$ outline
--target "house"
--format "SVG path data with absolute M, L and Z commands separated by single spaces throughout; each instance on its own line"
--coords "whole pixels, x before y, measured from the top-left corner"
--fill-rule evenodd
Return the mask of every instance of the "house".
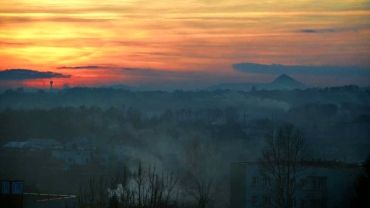
M 361 170 L 359 165 L 333 161 L 307 161 L 300 164 L 300 170 L 297 174 L 296 185 L 294 200 L 294 207 L 299 208 L 331 208 L 348 207 L 354 190 L 355 181 Z M 261 166 L 261 162 L 239 162 L 231 164 L 230 181 L 230 203 L 232 208 L 250 208 L 271 207 L 273 202 L 272 196 L 273 192 L 273 180 L 265 176 L 267 174 L 262 174 Z

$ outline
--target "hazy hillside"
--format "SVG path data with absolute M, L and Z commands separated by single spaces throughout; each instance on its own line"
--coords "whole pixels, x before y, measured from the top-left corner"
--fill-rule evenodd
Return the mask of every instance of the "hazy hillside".
M 286 90 L 303 89 L 308 87 L 304 85 L 304 84 L 300 82 L 285 74 L 282 74 L 269 83 L 226 83 L 217 85 L 210 87 L 210 89 L 214 89 L 235 90 L 250 91 L 253 90 Z

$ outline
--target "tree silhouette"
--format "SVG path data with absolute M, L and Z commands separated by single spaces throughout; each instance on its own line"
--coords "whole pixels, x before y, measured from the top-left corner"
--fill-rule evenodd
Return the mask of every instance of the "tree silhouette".
M 351 207 L 354 208 L 366 208 L 370 207 L 370 155 L 369 155 L 363 167 L 363 174 L 361 174 L 357 180 L 356 186 L 356 190 L 355 195 L 351 202 Z
M 267 137 L 267 146 L 263 153 L 260 165 L 261 165 L 262 176 L 271 182 L 270 191 L 270 202 L 269 207 L 284 208 L 290 208 L 294 207 L 294 203 L 296 183 L 297 174 L 300 169 L 300 164 L 302 163 L 304 156 L 305 143 L 301 134 L 293 125 L 288 125 L 272 132 L 272 134 Z
M 190 145 L 187 150 L 186 163 L 187 170 L 185 171 L 183 181 L 185 190 L 190 197 L 194 199 L 197 208 L 206 208 L 211 206 L 214 195 L 215 183 L 215 176 L 216 174 L 214 166 L 216 163 L 215 157 L 215 153 L 210 145 L 203 144 L 196 140 L 194 140 Z

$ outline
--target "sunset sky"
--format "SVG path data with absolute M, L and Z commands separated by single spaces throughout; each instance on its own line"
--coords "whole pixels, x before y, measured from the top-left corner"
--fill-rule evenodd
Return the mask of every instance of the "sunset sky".
M 28 69 L 43 72 L 48 71 L 72 76 L 53 79 L 57 88 L 64 85 L 75 86 L 90 86 L 120 84 L 137 85 L 184 87 L 204 86 L 225 82 L 269 82 L 276 74 L 262 70 L 238 70 L 232 65 L 240 63 L 255 63 L 265 65 L 275 64 L 303 66 L 312 66 L 314 71 L 295 71 L 292 75 L 303 82 L 314 85 L 329 85 L 352 84 L 367 85 L 370 81 L 370 20 L 370 0 L 260 0 L 256 1 L 242 0 L 113 0 L 97 1 L 93 0 L 9 0 L 0 2 L 0 70 L 19 69 Z M 34 78 L 15 80 L 0 77 L 3 86 L 48 87 L 48 80 Z M 322 66 L 332 66 L 333 71 L 326 70 L 321 73 Z M 336 73 L 342 70 L 349 73 Z

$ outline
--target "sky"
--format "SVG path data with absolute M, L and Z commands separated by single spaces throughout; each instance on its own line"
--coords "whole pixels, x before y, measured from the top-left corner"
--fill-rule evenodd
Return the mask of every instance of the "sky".
M 215 0 L 106 0 L 102 1 L 90 0 L 9 0 L 0 2 L 0 70 L 26 69 L 42 73 L 64 75 L 54 77 L 55 87 L 72 86 L 94 86 L 122 84 L 144 86 L 197 87 L 226 82 L 267 82 L 287 68 L 287 73 L 294 69 L 293 76 L 303 82 L 314 85 L 335 85 L 350 84 L 367 85 L 370 81 L 370 0 Z M 33 76 L 20 79 L 2 78 L 0 73 L 1 86 L 48 87 L 50 78 Z M 236 67 L 243 63 L 247 66 L 255 64 L 261 65 L 258 70 L 246 68 L 241 69 Z M 271 65 L 280 65 L 279 71 L 271 71 Z

